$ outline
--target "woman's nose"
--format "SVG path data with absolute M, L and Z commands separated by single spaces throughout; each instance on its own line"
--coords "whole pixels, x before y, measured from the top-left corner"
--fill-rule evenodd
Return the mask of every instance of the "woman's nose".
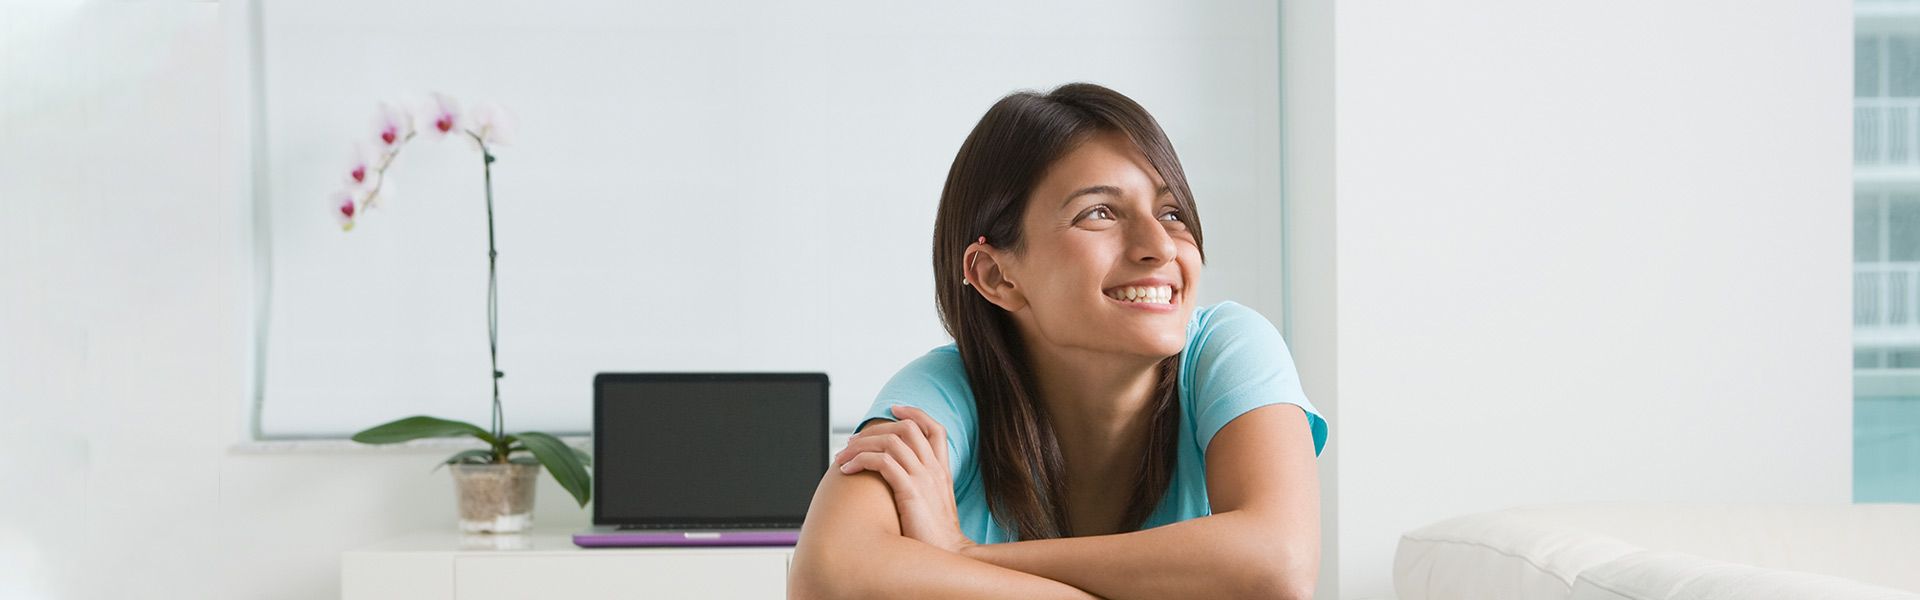
M 1143 221 L 1137 220 L 1130 229 L 1129 259 L 1146 264 L 1157 264 L 1171 260 L 1177 251 L 1174 241 L 1157 218 L 1150 218 Z

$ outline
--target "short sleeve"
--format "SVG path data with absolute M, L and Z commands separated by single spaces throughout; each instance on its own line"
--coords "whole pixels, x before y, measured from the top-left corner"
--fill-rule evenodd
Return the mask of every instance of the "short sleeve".
M 1299 405 L 1307 415 L 1317 457 L 1324 447 L 1327 434 L 1326 421 L 1304 394 L 1290 352 L 1278 330 L 1266 318 L 1249 308 L 1230 301 L 1203 309 L 1190 324 L 1189 345 L 1183 358 L 1182 392 L 1189 395 L 1196 438 L 1203 453 L 1213 436 L 1229 422 L 1254 408 L 1281 403 Z
M 948 345 L 931 351 L 906 365 L 883 386 L 857 427 L 863 427 L 868 420 L 875 418 L 899 420 L 891 411 L 893 405 L 906 405 L 921 409 L 933 417 L 946 430 L 949 464 L 955 483 L 960 483 L 963 466 L 969 464 L 976 420 L 974 401 L 965 373 L 963 362 L 954 346 Z

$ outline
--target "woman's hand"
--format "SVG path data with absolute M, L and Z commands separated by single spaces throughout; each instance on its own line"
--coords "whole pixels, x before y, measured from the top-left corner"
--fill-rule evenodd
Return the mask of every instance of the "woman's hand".
M 874 424 L 851 437 L 846 448 L 834 457 L 834 463 L 843 473 L 852 474 L 865 470 L 878 472 L 891 487 L 903 535 L 952 552 L 959 552 L 975 544 L 960 531 L 951 476 L 945 430 L 925 412 L 913 407 L 897 405 L 892 408 L 899 421 Z

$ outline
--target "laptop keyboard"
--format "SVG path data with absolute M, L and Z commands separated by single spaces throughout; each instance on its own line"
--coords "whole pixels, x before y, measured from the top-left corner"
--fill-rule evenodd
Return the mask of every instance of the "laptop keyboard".
M 617 526 L 621 530 L 730 530 L 753 529 L 799 529 L 803 523 L 797 522 L 769 522 L 767 523 L 738 523 L 716 524 L 681 523 L 653 524 L 627 524 Z

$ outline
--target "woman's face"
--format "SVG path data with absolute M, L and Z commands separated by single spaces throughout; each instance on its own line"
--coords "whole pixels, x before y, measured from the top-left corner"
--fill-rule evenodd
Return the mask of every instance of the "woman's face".
M 1193 309 L 1192 298 L 1201 270 L 1199 250 L 1173 197 L 1162 178 L 1122 132 L 1100 132 L 1051 166 L 1030 197 L 1023 222 L 1024 250 L 1018 253 L 996 253 L 1005 276 L 1025 306 L 1014 314 L 1032 344 L 1159 359 L 1179 353 L 1186 345 L 1185 329 Z

